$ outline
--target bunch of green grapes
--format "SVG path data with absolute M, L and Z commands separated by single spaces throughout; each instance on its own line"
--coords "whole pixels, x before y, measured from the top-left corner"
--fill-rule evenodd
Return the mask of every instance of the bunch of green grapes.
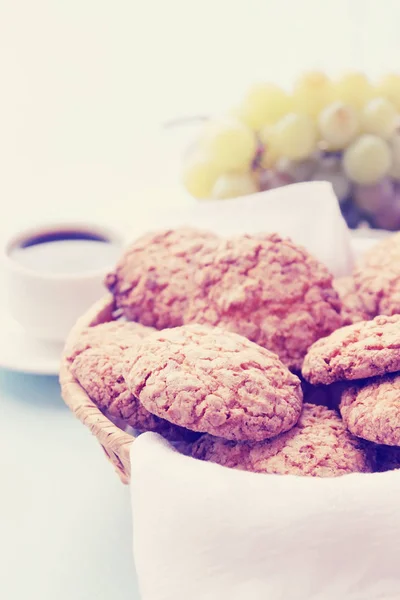
M 246 195 L 299 181 L 316 180 L 330 180 L 350 226 L 358 219 L 364 218 L 376 226 L 388 226 L 391 220 L 396 223 L 393 228 L 400 227 L 400 208 L 394 211 L 393 207 L 400 204 L 400 171 L 400 75 L 390 74 L 373 85 L 363 73 L 347 73 L 335 82 L 322 72 L 310 72 L 301 76 L 290 93 L 271 83 L 257 84 L 247 91 L 236 109 L 227 116 L 207 122 L 196 144 L 196 148 L 185 161 L 183 168 L 183 182 L 189 194 L 199 199 L 225 199 Z M 352 218 L 348 217 L 349 202 L 352 206 Z

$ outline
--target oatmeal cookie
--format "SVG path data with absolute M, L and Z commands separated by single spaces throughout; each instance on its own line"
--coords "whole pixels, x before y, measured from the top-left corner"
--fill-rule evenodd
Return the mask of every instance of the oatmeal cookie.
M 302 371 L 304 378 L 313 384 L 329 384 L 335 381 L 361 379 L 374 376 L 382 375 L 400 370 L 400 315 L 392 316 L 379 316 L 369 321 L 365 321 L 344 327 L 334 332 L 327 337 L 316 342 L 309 350 L 305 358 Z
M 350 276 L 334 279 L 333 286 L 339 295 L 340 301 L 341 299 L 342 308 L 341 312 L 343 321 L 343 325 L 347 325 L 369 319 L 371 317 L 365 309 L 357 292 L 355 285 L 354 278 Z
M 326 268 L 303 249 L 289 240 L 273 234 L 260 239 L 244 236 L 222 242 L 210 261 L 203 258 L 195 275 L 196 292 L 185 313 L 185 323 L 193 322 L 218 326 L 237 333 L 276 353 L 289 368 L 300 370 L 305 355 L 309 347 L 318 339 L 327 335 L 342 325 L 338 293 L 332 288 L 332 278 Z
M 358 295 L 362 302 L 367 313 L 372 317 L 380 314 L 391 315 L 400 313 L 400 232 L 385 238 L 374 246 L 367 252 L 359 266 L 355 269 L 354 278 Z
M 73 375 L 95 404 L 112 420 L 121 421 L 139 431 L 151 431 L 159 433 L 169 440 L 195 439 L 191 433 L 151 414 L 143 407 L 139 401 L 128 389 L 123 376 L 123 370 L 125 351 L 115 345 L 105 345 L 87 348 L 78 353 L 72 361 L 70 369 Z
M 210 252 L 218 245 L 219 238 L 211 233 L 189 228 L 183 228 L 147 234 L 139 239 L 129 247 L 119 262 L 114 272 L 106 276 L 105 285 L 114 296 L 117 307 L 121 309 L 127 319 L 160 329 L 182 325 L 183 314 L 193 293 L 193 277 L 197 262 L 201 256 Z
M 271 440 L 260 442 L 234 442 L 206 435 L 194 443 L 192 453 L 195 458 L 215 462 L 224 466 L 260 473 L 289 474 L 322 477 L 333 477 L 355 472 L 371 472 L 374 461 L 374 453 L 360 440 L 350 434 L 336 412 L 322 406 L 304 404 L 302 414 L 296 426 L 289 431 Z
M 342 396 L 340 407 L 342 418 L 349 430 L 355 435 L 369 441 L 390 446 L 400 446 L 400 375 L 397 373 L 361 382 L 344 390 Z
M 299 379 L 284 366 L 276 355 L 238 335 L 221 329 L 198 325 L 191 325 L 153 333 L 142 341 L 133 355 L 124 376 L 131 391 L 149 411 L 176 424 L 198 432 L 204 432 L 235 440 L 261 440 L 273 437 L 294 426 L 300 415 L 302 404 L 302 393 Z
M 85 328 L 68 351 L 67 354 L 67 360 L 72 361 L 82 352 L 90 348 L 99 348 L 105 345 L 110 346 L 115 346 L 122 350 L 128 349 L 154 330 L 153 328 L 144 326 L 138 323 L 119 321 L 111 321 L 94 326 Z

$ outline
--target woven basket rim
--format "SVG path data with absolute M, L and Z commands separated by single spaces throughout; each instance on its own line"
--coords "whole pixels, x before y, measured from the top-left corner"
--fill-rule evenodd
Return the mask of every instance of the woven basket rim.
M 59 376 L 62 396 L 64 401 L 79 420 L 96 436 L 107 456 L 114 466 L 123 483 L 129 483 L 130 477 L 130 447 L 136 437 L 122 430 L 105 416 L 90 398 L 71 372 L 70 364 L 66 357 L 71 347 L 75 344 L 83 329 L 113 320 L 114 298 L 108 293 L 97 302 L 85 313 L 78 320 L 68 336 L 62 357 Z

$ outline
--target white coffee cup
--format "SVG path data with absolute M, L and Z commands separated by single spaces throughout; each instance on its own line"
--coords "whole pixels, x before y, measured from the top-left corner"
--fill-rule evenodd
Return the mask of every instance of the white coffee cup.
M 11 237 L 3 246 L 2 258 L 5 281 L 5 298 L 10 315 L 24 328 L 27 334 L 43 340 L 56 341 L 64 341 L 75 322 L 85 311 L 106 292 L 103 282 L 105 274 L 112 268 L 121 252 L 123 240 L 121 235 L 104 227 L 90 224 L 63 223 L 24 230 Z M 75 271 L 63 272 L 63 267 L 57 272 L 57 265 L 52 264 L 53 270 L 34 268 L 18 260 L 17 256 L 23 256 L 24 248 L 30 248 L 44 243 L 36 240 L 43 240 L 55 235 L 62 239 L 63 235 L 72 234 L 86 236 L 93 236 L 110 243 L 98 245 L 102 252 L 107 244 L 107 259 L 101 266 L 86 269 L 81 263 Z M 52 257 L 55 257 L 53 244 L 45 242 Z M 64 246 L 65 261 L 68 262 L 68 247 Z M 64 260 L 59 252 L 58 258 L 62 265 Z M 82 254 L 82 263 L 86 257 Z

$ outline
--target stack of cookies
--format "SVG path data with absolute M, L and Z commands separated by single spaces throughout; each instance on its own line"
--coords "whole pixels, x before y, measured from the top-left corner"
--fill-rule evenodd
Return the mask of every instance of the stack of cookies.
M 115 320 L 85 330 L 67 355 L 73 375 L 96 405 L 120 427 L 157 432 L 197 459 L 212 461 L 230 467 L 257 472 L 329 477 L 355 472 L 370 472 L 400 467 L 400 373 L 400 305 L 400 256 L 400 233 L 376 246 L 351 278 L 335 281 L 324 265 L 291 241 L 274 234 L 222 239 L 211 233 L 188 228 L 156 232 L 138 239 L 125 253 L 113 272 L 106 277 L 106 285 L 115 300 Z

